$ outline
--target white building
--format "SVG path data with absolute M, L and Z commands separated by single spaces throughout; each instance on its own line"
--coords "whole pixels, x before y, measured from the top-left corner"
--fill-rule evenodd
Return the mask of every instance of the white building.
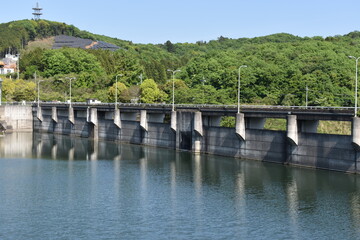
M 18 56 L 10 54 L 6 54 L 4 58 L 0 62 L 0 74 L 4 75 L 6 74 L 13 73 L 16 71 L 17 67 L 17 65 L 19 58 Z
M 17 64 L 17 63 L 19 59 L 20 58 L 16 55 L 8 54 L 6 54 L 4 59 L 2 61 L 6 64 L 4 65 L 8 65 Z
M 0 73 L 1 75 L 5 75 L 10 73 L 14 73 L 15 72 L 16 64 L 6 65 L 4 62 L 0 61 Z

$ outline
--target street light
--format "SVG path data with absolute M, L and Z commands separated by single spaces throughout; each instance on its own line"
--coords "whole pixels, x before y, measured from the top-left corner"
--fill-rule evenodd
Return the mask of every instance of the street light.
M 356 64 L 356 68 L 355 83 L 355 102 L 354 115 L 356 118 L 357 114 L 357 100 L 358 96 L 357 91 L 358 79 L 357 81 L 358 75 L 358 61 L 360 58 L 360 57 L 348 56 L 349 58 L 354 59 L 355 59 Z
M 69 107 L 71 108 L 72 107 L 71 103 L 71 99 L 72 95 L 71 96 L 72 84 L 72 80 L 76 80 L 76 78 L 74 77 L 67 77 L 64 79 L 69 79 L 70 81 L 70 103 Z
M 35 71 L 34 75 L 35 81 L 36 83 L 36 80 L 38 84 L 38 93 L 37 102 L 38 108 L 40 105 L 40 82 L 44 81 L 43 80 L 39 80 L 37 81 L 37 75 Z
M 140 88 L 141 90 L 141 86 L 143 81 L 143 76 L 142 72 L 139 76 L 140 80 Z M 141 95 L 140 93 L 139 100 L 140 105 L 141 103 Z
M 117 97 L 118 99 L 117 94 L 118 91 L 117 86 L 117 79 L 119 75 L 120 77 L 124 75 L 123 74 L 119 74 L 117 75 L 116 76 L 116 84 L 115 99 L 115 109 L 117 109 L 117 104 L 118 106 L 117 101 Z
M 203 94 L 203 100 L 204 100 L 203 104 L 205 104 L 206 100 L 205 99 L 205 91 L 204 87 L 206 80 L 203 76 L 203 79 L 199 80 L 202 82 Z
M 180 72 L 182 70 L 175 70 L 167 69 L 167 71 L 172 72 L 172 81 L 173 79 L 172 84 L 172 110 L 173 112 L 175 107 L 174 106 L 174 76 L 176 72 Z
M 1 77 L 0 79 L 0 106 L 2 103 L 1 101 L 2 97 L 2 83 L 3 81 Z
M 308 93 L 309 89 L 307 85 L 306 86 L 306 90 L 305 88 L 306 92 L 306 110 L 308 106 Z
M 237 103 L 238 107 L 237 105 L 238 110 L 237 113 L 240 113 L 240 80 L 241 72 L 241 68 L 245 68 L 248 66 L 246 65 L 242 65 L 241 67 L 240 65 L 238 72 L 239 70 L 238 77 L 238 105 Z

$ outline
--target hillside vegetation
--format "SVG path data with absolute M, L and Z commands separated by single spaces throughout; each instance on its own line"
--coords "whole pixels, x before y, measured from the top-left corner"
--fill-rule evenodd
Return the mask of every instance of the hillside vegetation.
M 175 76 L 175 103 L 217 104 L 235 104 L 237 100 L 238 69 L 242 64 L 249 67 L 241 69 L 241 103 L 246 104 L 275 105 L 305 105 L 306 91 L 308 87 L 308 105 L 321 106 L 354 106 L 355 59 L 348 59 L 348 55 L 359 56 L 360 32 L 352 32 L 344 36 L 314 37 L 303 38 L 284 33 L 252 38 L 229 39 L 221 36 L 216 40 L 174 44 L 169 41 L 163 44 L 135 44 L 131 42 L 90 33 L 67 24 L 43 20 L 38 21 L 24 20 L 0 24 L 0 52 L 4 55 L 8 50 L 21 52 L 20 69 L 22 78 L 29 82 L 34 81 L 34 73 L 45 82 L 41 82 L 41 99 L 46 101 L 55 100 L 63 101 L 67 99 L 69 88 L 67 77 L 77 77 L 73 84 L 73 100 L 82 102 L 87 98 L 96 98 L 106 102 L 114 100 L 116 77 L 118 81 L 118 91 L 119 101 L 127 102 L 137 97 L 144 102 L 172 102 L 172 74 L 168 69 L 181 69 Z M 115 52 L 101 50 L 65 49 L 51 50 L 51 37 L 60 34 L 104 41 L 122 47 Z M 3 98 L 9 100 L 14 99 L 5 85 Z M 35 100 L 35 89 L 33 94 L 19 95 L 26 100 Z

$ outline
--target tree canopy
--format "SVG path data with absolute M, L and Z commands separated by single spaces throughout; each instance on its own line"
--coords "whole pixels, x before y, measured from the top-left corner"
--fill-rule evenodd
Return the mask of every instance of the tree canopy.
M 20 65 L 21 78 L 29 82 L 34 82 L 34 73 L 43 80 L 41 97 L 45 100 L 66 100 L 68 93 L 68 86 L 64 80 L 68 76 L 77 77 L 73 84 L 75 100 L 82 101 L 88 98 L 97 98 L 103 101 L 114 101 L 116 75 L 118 77 L 118 98 L 125 102 L 137 98 L 144 102 L 172 102 L 172 76 L 168 69 L 181 69 L 175 76 L 175 103 L 217 104 L 235 104 L 237 99 L 237 90 L 239 78 L 239 66 L 244 65 L 249 66 L 241 70 L 241 100 L 242 104 L 305 105 L 306 94 L 308 94 L 308 105 L 352 106 L 354 101 L 355 71 L 355 60 L 347 58 L 350 55 L 359 56 L 360 33 L 356 31 L 342 36 L 316 37 L 300 37 L 282 33 L 262 37 L 233 39 L 222 36 L 215 40 L 192 43 L 172 43 L 168 41 L 163 44 L 134 44 L 130 42 L 82 31 L 71 25 L 44 20 L 37 21 L 23 20 L 0 24 L 0 54 L 9 51 L 21 52 Z M 121 47 L 116 51 L 67 48 L 53 50 L 46 46 L 34 47 L 29 42 L 45 39 L 58 34 L 64 34 L 96 40 L 106 41 Z M 16 97 L 8 91 L 3 98 L 19 99 L 22 95 Z

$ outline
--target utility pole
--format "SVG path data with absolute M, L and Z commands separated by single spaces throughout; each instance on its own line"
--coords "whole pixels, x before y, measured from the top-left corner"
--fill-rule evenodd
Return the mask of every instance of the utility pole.
M 307 84 L 306 87 L 306 110 L 308 106 L 308 89 L 309 91 Z

